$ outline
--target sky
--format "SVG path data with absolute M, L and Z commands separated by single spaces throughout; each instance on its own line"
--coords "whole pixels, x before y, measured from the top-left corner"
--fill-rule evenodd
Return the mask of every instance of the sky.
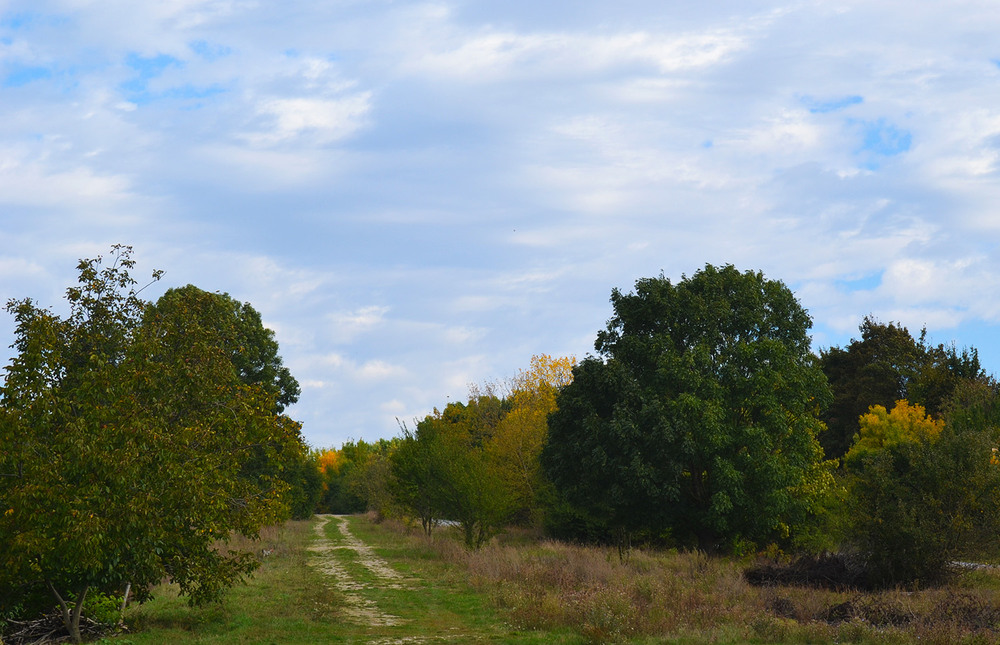
M 1000 372 L 1000 17 L 995 2 L 793 1 L 601 1 L 219 0 L 0 0 L 0 297 L 33 299 L 61 313 L 80 258 L 107 256 L 113 243 L 132 245 L 140 283 L 158 268 L 164 277 L 142 294 L 153 300 L 167 288 L 191 284 L 251 303 L 275 333 L 285 363 L 303 387 L 299 402 L 287 410 L 314 448 L 395 436 L 400 425 L 467 396 L 469 384 L 511 378 L 537 354 L 587 356 L 610 315 L 611 289 L 629 291 L 640 277 L 688 277 L 709 263 L 753 270 L 789 285 L 813 319 L 813 350 L 847 345 L 865 315 L 927 331 L 930 342 L 977 347 L 988 373 Z M 0 347 L 13 343 L 14 321 L 0 312 Z

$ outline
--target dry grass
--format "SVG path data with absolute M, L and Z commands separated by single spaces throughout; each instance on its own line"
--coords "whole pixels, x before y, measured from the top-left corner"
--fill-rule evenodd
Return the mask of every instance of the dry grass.
M 440 533 L 429 540 L 399 524 L 387 523 L 397 531 L 408 532 L 448 562 L 466 569 L 473 583 L 490 597 L 516 627 L 532 630 L 574 629 L 591 643 L 634 641 L 724 642 L 979 643 L 1000 643 L 1000 573 L 982 571 L 946 587 L 917 591 L 898 590 L 876 593 L 849 592 L 786 586 L 757 588 L 746 583 L 742 573 L 746 563 L 726 558 L 711 558 L 696 552 L 634 550 L 623 560 L 616 549 L 571 545 L 518 534 L 497 540 L 474 553 Z

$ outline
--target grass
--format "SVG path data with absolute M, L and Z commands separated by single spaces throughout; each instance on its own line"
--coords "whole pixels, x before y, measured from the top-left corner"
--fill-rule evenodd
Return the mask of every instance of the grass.
M 467 643 L 711 643 L 1000 643 L 1000 573 L 988 570 L 973 571 L 945 587 L 923 590 L 897 590 L 880 593 L 839 592 L 795 587 L 756 588 L 747 584 L 741 574 L 746 562 L 691 553 L 635 549 L 623 560 L 615 549 L 576 546 L 545 540 L 528 532 L 511 531 L 475 553 L 466 550 L 449 529 L 440 529 L 429 539 L 415 528 L 391 520 L 377 525 L 363 516 L 348 518 L 350 531 L 405 579 L 399 584 L 387 584 L 366 567 L 356 549 L 338 548 L 325 553 L 354 584 L 345 590 L 309 563 L 319 556 L 306 549 L 317 540 L 313 522 L 292 522 L 267 532 L 256 548 L 273 550 L 249 584 L 233 590 L 221 604 L 194 610 L 168 585 L 157 590 L 155 600 L 129 611 L 130 633 L 107 641 L 117 643 L 386 643 L 444 642 Z M 398 619 L 397 624 L 360 623 L 352 618 L 352 603 L 359 599 Z M 323 530 L 330 546 L 345 546 L 346 540 L 332 521 Z
M 175 643 L 258 643 L 262 644 L 331 643 L 406 643 L 432 641 L 463 643 L 489 642 L 518 644 L 579 642 L 570 629 L 543 633 L 511 627 L 485 594 L 475 589 L 454 565 L 430 556 L 424 545 L 406 536 L 373 526 L 363 518 L 350 518 L 351 529 L 407 579 L 405 589 L 383 587 L 359 561 L 355 550 L 339 549 L 333 552 L 342 570 L 363 588 L 355 592 L 384 612 L 400 618 L 398 625 L 358 624 L 350 619 L 350 605 L 346 593 L 337 589 L 333 581 L 308 563 L 317 556 L 306 549 L 315 542 L 314 522 L 294 522 L 266 531 L 254 549 L 271 551 L 248 584 L 233 589 L 221 603 L 203 608 L 191 608 L 172 585 L 163 585 L 154 591 L 154 600 L 129 610 L 126 619 L 130 632 L 101 642 L 128 645 Z M 334 546 L 343 546 L 344 540 L 332 523 L 326 526 L 325 535 Z
M 690 553 L 635 549 L 623 560 L 616 549 L 575 546 L 521 533 L 509 533 L 477 552 L 465 551 L 456 540 L 441 536 L 429 541 L 403 525 L 389 523 L 378 530 L 391 530 L 424 544 L 424 548 L 462 572 L 515 627 L 540 632 L 570 630 L 583 642 L 676 643 L 1000 643 L 1000 572 L 985 570 L 974 571 L 943 587 L 921 590 L 895 590 L 879 593 L 843 592 L 797 587 L 756 588 L 746 583 L 742 574 L 749 562 Z

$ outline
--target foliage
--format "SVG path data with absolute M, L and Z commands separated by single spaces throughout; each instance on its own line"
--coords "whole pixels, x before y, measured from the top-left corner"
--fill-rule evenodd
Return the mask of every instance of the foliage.
M 427 495 L 436 517 L 458 521 L 461 528 L 466 546 L 474 549 L 480 547 L 506 524 L 517 507 L 517 494 L 496 452 L 489 449 L 489 441 L 500 418 L 501 400 L 488 395 L 482 395 L 465 403 L 451 403 L 441 412 L 436 411 L 417 424 L 415 441 L 426 445 L 421 455 L 428 460 Z
M 343 475 L 340 470 L 346 465 L 339 449 L 324 449 L 312 452 L 312 458 L 316 464 L 321 478 L 321 492 L 316 508 L 317 513 L 325 513 L 341 514 L 359 512 L 363 510 L 363 501 L 349 492 L 346 482 L 346 467 Z
M 327 449 L 316 452 L 313 457 L 321 476 L 322 488 L 317 510 L 322 513 L 347 514 L 363 512 L 367 510 L 382 510 L 388 512 L 391 503 L 387 489 L 391 484 L 383 478 L 387 475 L 388 455 L 393 451 L 398 440 L 381 439 L 371 444 L 362 440 L 345 442 L 340 449 Z
M 16 321 L 15 354 L 0 392 L 5 422 L 0 427 L 0 472 L 17 476 L 0 477 L 0 587 L 46 587 L 61 606 L 69 635 L 79 642 L 79 618 L 90 592 L 119 593 L 129 582 L 139 595 L 168 575 L 194 603 L 212 600 L 258 565 L 253 553 L 228 551 L 224 545 L 235 531 L 249 536 L 285 515 L 283 482 L 244 476 L 243 466 L 259 449 L 270 455 L 297 451 L 300 444 L 297 425 L 275 413 L 275 396 L 261 385 L 243 383 L 215 328 L 184 307 L 153 308 L 140 299 L 128 271 L 134 267 L 130 247 L 115 246 L 110 265 L 101 258 L 79 262 L 79 285 L 66 290 L 71 313 L 64 319 L 26 299 L 7 304 Z
M 392 476 L 392 493 L 396 501 L 406 513 L 420 520 L 423 531 L 429 537 L 442 515 L 442 505 L 438 491 L 438 480 L 433 432 L 426 424 L 421 432 L 420 423 L 413 432 L 403 423 L 402 428 L 403 433 L 398 447 L 390 457 Z
M 847 544 L 865 557 L 872 583 L 885 586 L 936 583 L 948 573 L 953 562 L 965 559 L 993 559 L 999 554 L 994 538 L 1000 529 L 1000 471 L 992 457 L 1000 439 L 1000 398 L 995 388 L 980 382 L 972 381 L 959 385 L 946 411 L 944 425 L 921 418 L 919 406 L 907 406 L 899 418 L 909 420 L 910 426 L 894 419 L 891 413 L 885 417 L 874 415 L 864 422 L 874 429 L 869 437 L 884 439 L 865 443 L 865 435 L 845 461 L 849 480 Z
M 664 277 L 638 280 L 634 294 L 611 293 L 615 313 L 594 344 L 602 358 L 588 358 L 574 369 L 574 380 L 559 393 L 557 411 L 549 418 L 549 440 L 542 456 L 543 466 L 565 500 L 580 510 L 582 516 L 614 529 L 657 537 L 668 534 L 679 543 L 712 550 L 787 539 L 796 528 L 806 523 L 832 482 L 816 437 L 822 426 L 816 415 L 828 396 L 825 380 L 809 350 L 810 317 L 783 283 L 765 279 L 762 274 L 709 266 L 674 285 Z
M 293 458 L 285 461 L 282 466 L 280 477 L 288 486 L 286 497 L 290 518 L 297 520 L 307 519 L 313 515 L 323 492 L 323 483 L 321 474 L 315 461 L 302 444 L 302 449 L 297 451 Z
M 511 382 L 510 393 L 506 398 L 508 410 L 500 421 L 487 446 L 497 462 L 506 466 L 502 474 L 517 500 L 518 509 L 514 511 L 514 516 L 527 523 L 539 523 L 543 498 L 547 493 L 547 482 L 541 469 L 540 456 L 548 435 L 548 416 L 557 409 L 556 400 L 559 390 L 572 382 L 572 370 L 576 362 L 574 357 L 553 357 L 543 354 L 532 357 L 529 369 L 520 371 Z
M 919 443 L 926 440 L 931 441 L 936 439 L 944 426 L 944 422 L 930 417 L 921 405 L 911 405 L 903 398 L 897 402 L 890 412 L 880 405 L 873 405 L 867 413 L 860 418 L 860 432 L 850 450 L 844 457 L 845 464 L 859 461 L 863 455 L 873 453 L 901 443 Z
M 539 460 L 547 435 L 547 417 L 554 410 L 557 391 L 571 381 L 574 359 L 539 355 L 532 357 L 529 369 L 520 371 L 508 384 L 489 383 L 471 387 L 468 403 L 452 403 L 419 421 L 413 431 L 403 425 L 403 436 L 391 458 L 393 495 L 407 512 L 419 518 L 425 532 L 429 535 L 439 519 L 455 520 L 461 525 L 466 546 L 477 549 L 508 522 L 537 523 L 540 519 L 542 501 L 548 491 Z
M 274 332 L 263 325 L 260 313 L 248 303 L 239 302 L 225 293 L 210 293 L 191 285 L 167 290 L 154 306 L 160 310 L 182 308 L 186 317 L 204 328 L 212 329 L 219 347 L 230 359 L 241 381 L 247 385 L 257 385 L 274 397 L 276 412 L 281 413 L 288 406 L 296 402 L 300 393 L 300 386 L 283 362 L 278 352 L 278 344 L 274 338 Z
M 286 406 L 296 402 L 300 389 L 298 383 L 282 363 L 273 331 L 264 327 L 259 313 L 248 303 L 242 303 L 225 294 L 207 292 L 191 285 L 180 288 L 170 289 L 151 307 L 147 317 L 161 325 L 176 317 L 185 325 L 197 325 L 211 335 L 213 344 L 230 360 L 235 377 L 246 386 L 258 388 L 269 398 L 276 414 L 281 414 Z M 288 491 L 284 494 L 293 518 L 302 519 L 311 516 L 320 492 L 319 474 L 308 457 L 305 445 L 301 438 L 301 425 L 283 415 L 279 420 L 285 431 L 279 437 L 296 436 L 297 441 L 272 440 L 268 443 L 255 446 L 244 464 L 243 476 L 255 479 L 264 488 L 277 484 Z
M 907 328 L 897 323 L 881 323 L 870 317 L 866 317 L 860 326 L 861 340 L 852 340 L 846 349 L 834 347 L 820 353 L 820 364 L 828 379 L 833 395 L 833 401 L 822 417 L 828 429 L 819 437 L 828 458 L 840 458 L 849 450 L 854 437 L 859 431 L 858 419 L 876 404 L 888 409 L 898 400 L 905 399 L 924 406 L 929 415 L 940 416 L 946 401 L 960 381 L 985 377 L 976 349 L 963 349 L 960 354 L 954 346 L 930 346 L 926 341 L 926 329 L 921 332 L 919 339 L 914 339 Z

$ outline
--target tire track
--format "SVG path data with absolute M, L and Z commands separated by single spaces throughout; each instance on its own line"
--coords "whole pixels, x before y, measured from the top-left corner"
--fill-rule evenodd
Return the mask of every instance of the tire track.
M 316 533 L 316 543 L 307 548 L 315 555 L 308 562 L 330 578 L 332 587 L 343 594 L 345 601 L 345 615 L 350 622 L 368 626 L 392 626 L 404 624 L 409 621 L 380 610 L 376 603 L 360 593 L 375 587 L 401 589 L 409 588 L 406 579 L 394 570 L 367 545 L 356 538 L 349 530 L 344 516 L 318 515 L 314 529 Z M 357 554 L 358 562 L 371 572 L 377 582 L 373 584 L 352 578 L 339 560 L 337 551 L 350 550 Z M 344 545 L 333 544 L 326 535 L 325 528 L 330 521 L 336 521 L 340 532 L 343 537 Z

